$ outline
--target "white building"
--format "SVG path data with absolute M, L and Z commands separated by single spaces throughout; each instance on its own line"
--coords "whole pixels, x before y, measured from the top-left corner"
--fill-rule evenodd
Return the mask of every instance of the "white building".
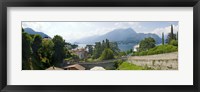
M 139 44 L 138 44 L 134 46 L 133 47 L 133 51 L 137 52 L 139 49 Z

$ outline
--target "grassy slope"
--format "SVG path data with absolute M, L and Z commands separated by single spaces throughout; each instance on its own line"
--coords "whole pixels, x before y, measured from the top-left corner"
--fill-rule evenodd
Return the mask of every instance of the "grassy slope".
M 119 64 L 118 70 L 142 70 L 144 69 L 140 66 L 137 66 L 133 64 L 127 62 L 123 62 L 120 66 Z

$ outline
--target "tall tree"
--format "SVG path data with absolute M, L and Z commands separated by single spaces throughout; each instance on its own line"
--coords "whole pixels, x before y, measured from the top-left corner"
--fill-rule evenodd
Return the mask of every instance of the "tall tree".
M 171 25 L 171 39 L 174 39 L 173 30 L 173 25 Z
M 105 48 L 100 57 L 100 60 L 104 60 L 113 59 L 114 58 L 114 54 L 112 50 L 109 48 Z
M 31 46 L 32 42 L 32 38 L 31 37 L 28 33 L 22 32 L 22 69 L 25 70 L 30 70 L 31 68 L 31 60 L 32 50 Z M 22 30 L 23 32 L 23 29 Z
M 32 48 L 34 56 L 36 56 L 38 59 L 39 51 L 39 50 L 42 46 L 42 37 L 39 35 L 34 35 L 34 40 L 33 41 Z
M 145 38 L 144 40 L 140 41 L 139 46 L 139 51 L 146 51 L 150 49 L 151 48 L 155 47 L 156 42 L 153 38 L 149 37 L 150 38 Z
M 176 34 L 173 33 L 173 25 L 171 25 L 171 31 L 168 35 L 166 40 L 166 44 L 167 42 L 168 44 L 172 41 L 170 40 L 176 40 Z
M 101 46 L 101 50 L 103 51 L 107 46 L 106 47 L 106 43 L 103 39 Z
M 53 65 L 57 65 L 61 63 L 62 63 L 62 62 L 66 55 L 65 56 L 66 52 L 65 47 L 65 42 L 61 36 L 57 35 L 55 36 L 54 37 L 52 40 L 54 44 L 54 48 L 52 49 L 54 49 L 53 58 Z
M 93 53 L 93 58 L 95 59 L 99 58 L 102 52 L 102 49 L 101 42 L 95 42 L 95 47 Z
M 112 50 L 115 55 L 118 55 L 120 51 L 119 47 L 118 46 L 117 42 L 109 42 L 110 49 Z
M 110 48 L 110 44 L 108 39 L 106 39 L 106 48 Z
M 40 51 L 41 51 L 41 54 L 42 58 L 47 58 L 42 60 L 44 60 L 43 63 L 44 68 L 51 67 L 49 66 L 53 65 L 52 57 L 54 50 L 53 51 L 54 44 L 52 40 L 50 39 L 43 39 L 42 42 L 42 47 Z
M 163 46 L 165 42 L 164 41 L 164 33 L 162 33 L 162 44 Z

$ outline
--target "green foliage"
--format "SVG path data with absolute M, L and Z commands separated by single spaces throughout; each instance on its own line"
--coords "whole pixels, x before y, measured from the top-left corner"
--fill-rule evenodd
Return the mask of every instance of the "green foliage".
M 24 30 L 22 27 L 22 32 L 23 34 Z
M 122 51 L 124 52 L 119 52 L 119 56 L 125 56 L 126 54 L 126 52 Z
M 174 34 L 173 31 L 173 26 L 171 24 L 171 33 L 168 34 L 166 41 L 169 45 L 171 41 L 174 40 L 178 40 L 178 31 L 177 34 Z
M 32 40 L 31 36 L 26 33 L 22 33 L 22 51 L 23 55 L 22 53 L 22 59 L 27 60 L 31 57 L 32 52 L 31 43 L 32 45 Z
M 149 37 L 150 38 L 146 38 L 139 43 L 139 51 L 146 51 L 150 49 L 155 47 L 156 42 L 153 38 Z
M 41 54 L 42 62 L 45 67 L 45 68 L 50 67 L 53 63 L 52 64 L 53 60 L 52 62 L 52 56 L 54 51 L 53 50 L 54 44 L 52 40 L 48 39 L 43 39 L 42 42 L 42 46 L 40 50 Z
M 114 57 L 114 55 L 112 50 L 108 48 L 104 49 L 104 50 L 101 55 L 99 59 L 102 60 L 106 60 L 115 58 Z
M 137 52 L 133 53 L 134 56 L 138 56 L 149 55 L 159 54 L 173 52 L 178 51 L 178 47 L 177 46 L 169 45 L 159 45 L 161 46 L 157 46 L 148 50 L 149 51 L 145 51 Z
M 110 43 L 108 39 L 106 39 L 106 48 L 110 48 Z
M 119 47 L 118 46 L 117 42 L 109 42 L 109 46 L 112 51 L 113 51 L 114 55 L 118 55 L 120 51 Z
M 169 44 L 174 46 L 178 46 L 178 41 L 176 40 L 171 40 Z
M 42 44 L 42 37 L 39 35 L 35 35 L 34 38 L 32 45 L 32 49 L 34 54 L 37 55 L 40 48 L 41 48 Z
M 106 47 L 106 44 L 104 40 L 103 40 L 101 44 L 101 48 L 102 52 Z
M 54 48 L 52 49 L 54 49 L 53 58 L 53 65 L 59 65 L 57 64 L 62 63 L 63 59 L 64 60 L 66 52 L 65 49 L 65 42 L 61 36 L 58 35 L 54 36 L 54 38 L 52 40 L 54 44 Z
M 118 60 L 114 61 L 114 66 L 116 69 L 125 61 L 122 60 Z
M 32 40 L 31 36 L 28 34 L 24 32 L 22 34 L 22 69 L 31 69 L 30 65 L 31 63 L 32 47 L 31 49 Z
M 164 39 L 164 33 L 162 33 L 162 45 L 164 45 L 165 44 Z
M 128 51 L 127 49 L 126 54 L 130 54 L 134 52 L 133 51 L 132 49 L 129 50 Z
M 173 25 L 171 25 L 171 32 L 170 36 L 171 34 L 171 39 L 174 39 L 175 36 L 173 34 Z
M 123 62 L 122 65 L 121 63 L 117 69 L 120 70 L 143 70 L 143 67 L 132 64 L 127 62 Z
M 93 54 L 93 59 L 95 59 L 99 58 L 102 52 L 102 47 L 100 42 L 96 42 L 95 44 L 95 48 Z
M 32 45 L 33 55 L 36 60 L 35 59 L 35 63 L 39 66 L 41 66 L 41 61 L 40 63 L 41 59 L 40 56 L 41 52 L 39 51 L 42 46 L 42 37 L 39 35 L 35 35 L 33 36 L 34 38 Z M 32 59 L 32 61 L 33 61 L 33 60 Z
M 169 44 L 171 41 L 171 40 L 176 40 L 176 34 L 173 34 L 173 37 L 175 38 L 172 39 L 172 36 L 170 32 L 167 37 L 166 42 L 167 43 Z
M 109 42 L 109 41 L 107 38 L 105 43 L 104 39 L 101 44 L 101 42 L 97 42 L 95 43 L 95 47 L 93 51 L 93 56 L 92 54 L 93 59 L 96 59 L 100 58 L 100 57 L 105 49 L 110 49 L 112 51 L 114 55 L 118 55 L 120 51 L 120 48 L 119 50 L 117 42 Z

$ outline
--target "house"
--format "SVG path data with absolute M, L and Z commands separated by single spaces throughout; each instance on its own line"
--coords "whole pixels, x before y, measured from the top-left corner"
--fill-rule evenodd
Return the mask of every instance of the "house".
M 78 64 L 73 64 L 75 65 L 70 65 L 66 67 L 64 67 L 64 70 L 85 70 L 85 67 L 82 66 Z
M 139 49 L 139 44 L 138 44 L 134 46 L 133 47 L 133 51 L 137 52 Z
M 87 52 L 84 48 L 80 48 L 80 49 L 73 50 L 72 52 L 76 54 L 79 58 L 80 59 L 85 59 L 87 56 Z
M 52 67 L 47 68 L 46 70 L 64 70 L 64 69 L 52 66 Z

